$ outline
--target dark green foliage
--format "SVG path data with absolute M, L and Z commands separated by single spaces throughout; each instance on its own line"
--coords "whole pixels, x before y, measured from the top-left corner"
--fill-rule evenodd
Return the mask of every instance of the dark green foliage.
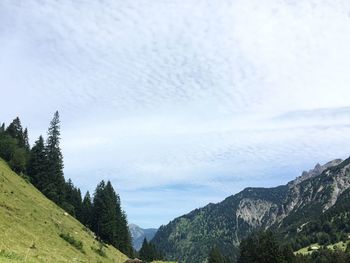
M 81 217 L 82 211 L 82 199 L 80 189 L 75 187 L 72 182 L 70 178 L 65 184 L 65 196 L 63 206 L 65 210 L 78 219 L 82 218 Z
M 26 127 L 23 133 L 23 148 L 27 151 L 25 152 L 29 152 L 30 150 L 30 146 L 29 142 L 28 131 Z
M 128 229 L 126 215 L 122 211 L 120 204 L 120 200 L 119 195 L 116 194 L 109 180 L 106 185 L 103 180 L 97 187 L 95 191 L 93 202 L 93 206 L 92 227 L 93 231 L 104 241 L 111 244 L 129 256 L 132 256 L 133 251 L 131 243 L 131 237 Z
M 215 246 L 210 252 L 208 258 L 208 263 L 225 263 L 224 257 L 222 255 L 219 249 Z
M 27 138 L 25 138 L 25 137 L 21 123 L 19 117 L 16 117 L 12 122 L 7 128 L 6 130 L 6 134 L 7 134 L 13 138 L 15 138 L 17 141 L 19 147 L 24 148 L 26 147 L 26 143 L 28 142 L 28 134 L 26 134 Z
M 13 156 L 13 154 L 18 147 L 17 140 L 4 132 L 3 132 L 1 133 L 0 134 L 0 157 L 4 159 L 5 161 L 9 162 Z
M 87 191 L 82 202 L 81 214 L 79 219 L 84 225 L 88 227 L 92 227 L 92 216 L 93 210 L 91 198 L 89 191 Z
M 276 238 L 272 232 L 268 231 L 264 232 L 265 231 L 257 233 L 251 235 L 246 239 L 241 241 L 240 248 L 240 255 L 238 261 L 240 263 L 280 263 L 285 262 L 282 251 L 279 246 Z
M 1 123 L 3 124 L 0 126 L 0 134 L 5 132 L 5 123 Z
M 24 173 L 26 170 L 27 161 L 29 156 L 29 151 L 28 132 L 26 128 L 24 133 L 23 129 L 19 118 L 17 116 L 13 121 L 5 130 L 5 124 L 2 124 L 0 131 L 0 157 L 7 161 L 12 169 L 17 173 Z
M 149 243 L 145 237 L 141 248 L 139 252 L 139 256 L 142 260 L 147 262 L 151 262 L 155 260 L 162 260 L 163 258 L 163 256 L 159 253 L 154 245 L 150 241 Z
M 321 249 L 321 250 L 313 252 L 310 256 L 305 256 L 304 258 L 305 262 L 316 263 L 346 263 L 350 262 L 350 254 L 339 251 L 338 250 L 332 251 L 328 249 Z
M 48 184 L 44 186 L 42 190 L 45 195 L 56 203 L 60 205 L 64 204 L 65 186 L 65 182 L 63 174 L 63 158 L 60 147 L 60 124 L 59 115 L 58 111 L 56 111 L 48 129 L 48 136 L 46 145 L 47 165 L 47 175 L 49 179 Z
M 27 157 L 27 153 L 24 148 L 16 148 L 13 152 L 12 157 L 9 162 L 10 167 L 17 173 L 21 173 L 25 171 L 26 167 Z
M 308 255 L 294 255 L 293 251 L 289 245 L 282 247 L 278 247 L 278 242 L 275 236 L 270 232 L 259 232 L 251 235 L 246 239 L 241 242 L 240 249 L 240 255 L 238 263 L 262 263 L 267 262 L 286 263 L 345 263 L 350 262 L 350 254 L 337 250 L 333 251 L 325 248 L 315 251 Z
M 40 191 L 43 191 L 43 188 L 49 183 L 49 179 L 47 175 L 47 171 L 48 169 L 47 167 L 48 163 L 45 146 L 44 144 L 44 140 L 42 136 L 41 135 L 35 143 L 30 152 L 30 156 L 27 171 L 28 169 L 28 174 L 31 179 L 31 181 L 35 187 L 36 186 Z
M 283 257 L 285 263 L 289 263 L 298 262 L 295 257 L 294 252 L 291 245 L 290 244 L 286 244 L 288 245 L 285 245 L 280 248 L 282 256 L 282 259 Z
M 314 218 L 303 227 L 301 231 L 295 234 L 294 238 L 291 239 L 295 250 L 308 246 L 314 243 L 318 243 L 321 245 L 327 245 L 335 243 L 342 241 L 346 241 L 348 238 L 348 233 L 350 233 L 350 188 L 341 194 L 337 201 L 335 205 L 324 213 L 321 213 L 320 216 Z
M 83 249 L 83 243 L 79 240 L 75 239 L 73 236 L 68 233 L 67 234 L 63 233 L 62 232 L 59 236 L 70 244 L 77 249 L 83 253 L 85 253 Z

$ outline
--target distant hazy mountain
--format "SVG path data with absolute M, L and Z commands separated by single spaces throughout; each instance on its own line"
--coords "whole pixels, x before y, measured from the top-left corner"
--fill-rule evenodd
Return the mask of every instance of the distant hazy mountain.
M 317 235 L 317 231 L 308 229 L 313 225 L 322 230 L 322 225 L 330 226 L 337 232 L 330 236 L 335 238 L 350 229 L 350 158 L 342 162 L 339 158 L 322 166 L 318 164 L 315 168 L 303 174 L 299 177 L 285 185 L 272 188 L 247 188 L 235 195 L 230 196 L 220 203 L 208 205 L 175 219 L 165 226 L 161 226 L 152 241 L 160 251 L 164 253 L 167 259 L 181 262 L 198 263 L 204 262 L 211 248 L 216 245 L 225 256 L 229 258 L 229 262 L 235 262 L 237 257 L 239 242 L 251 232 L 257 229 L 273 229 L 280 233 L 281 239 L 291 241 L 300 246 L 306 246 L 310 240 L 303 241 L 303 239 L 309 239 L 311 235 Z M 338 222 L 340 219 L 342 222 L 333 226 L 333 222 Z M 322 234 L 329 236 L 327 232 Z
M 144 240 L 145 237 L 149 242 L 152 239 L 157 231 L 155 228 L 143 229 L 135 224 L 130 224 L 129 227 L 132 237 L 133 241 L 133 245 L 134 249 L 138 250 L 141 248 L 143 240 Z

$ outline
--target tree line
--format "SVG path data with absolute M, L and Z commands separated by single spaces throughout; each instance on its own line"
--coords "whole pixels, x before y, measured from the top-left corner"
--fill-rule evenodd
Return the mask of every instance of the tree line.
M 270 231 L 259 231 L 251 234 L 245 239 L 240 242 L 240 253 L 237 262 L 240 263 L 345 263 L 350 262 L 350 244 L 349 242 L 345 251 L 337 248 L 333 250 L 327 248 L 326 246 L 322 247 L 318 250 L 308 254 L 295 254 L 290 244 L 281 244 L 275 234 Z M 215 246 L 209 253 L 207 263 L 230 263 L 231 261 L 223 256 L 223 253 Z
M 163 255 L 157 250 L 155 246 L 152 242 L 148 242 L 146 238 L 144 238 L 142 246 L 139 252 L 138 253 L 139 258 L 146 262 L 150 262 L 162 260 L 164 259 Z
M 88 191 L 83 198 L 80 189 L 74 185 L 70 178 L 66 182 L 63 171 L 64 165 L 62 152 L 60 146 L 60 120 L 58 111 L 56 111 L 51 121 L 47 133 L 46 141 L 42 135 L 37 139 L 32 147 L 30 147 L 27 128 L 23 128 L 20 120 L 17 116 L 7 127 L 4 123 L 0 126 L 0 158 L 4 159 L 13 170 L 30 182 L 47 197 L 73 216 L 94 232 L 101 241 L 111 244 L 127 255 L 133 257 L 133 251 L 131 237 L 128 227 L 127 218 L 125 213 L 122 209 L 119 195 L 116 193 L 110 181 L 106 182 L 102 181 L 98 184 L 92 197 Z

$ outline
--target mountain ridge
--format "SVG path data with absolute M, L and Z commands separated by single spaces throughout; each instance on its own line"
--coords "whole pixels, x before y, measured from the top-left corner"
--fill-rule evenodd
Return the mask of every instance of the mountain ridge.
M 233 262 L 237 259 L 239 242 L 251 232 L 257 229 L 276 229 L 284 233 L 286 238 L 295 235 L 294 230 L 304 223 L 329 209 L 336 203 L 337 199 L 344 191 L 350 187 L 350 158 L 343 161 L 336 159 L 323 165 L 317 165 L 308 172 L 303 172 L 303 174 L 285 185 L 269 188 L 255 188 L 249 187 L 234 195 L 229 196 L 221 202 L 196 209 L 171 221 L 166 226 L 161 226 L 152 241 L 169 259 L 177 259 L 181 262 L 204 262 L 212 246 L 218 246 L 225 255 Z
M 133 244 L 134 249 L 137 251 L 141 249 L 144 238 L 146 238 L 148 242 L 149 241 L 153 238 L 158 229 L 154 228 L 148 228 L 144 229 L 139 226 L 135 224 L 129 224 L 129 230 L 131 234 L 132 238 Z

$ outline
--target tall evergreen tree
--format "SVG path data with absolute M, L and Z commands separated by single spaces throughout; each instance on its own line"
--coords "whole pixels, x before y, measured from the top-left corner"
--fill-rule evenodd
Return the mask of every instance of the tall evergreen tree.
M 121 245 L 120 246 L 121 250 L 125 251 L 124 253 L 131 256 L 131 254 L 132 256 L 134 251 L 132 245 L 132 240 L 130 231 L 128 227 L 127 215 L 126 214 L 120 207 L 120 202 L 119 204 L 119 208 L 121 211 L 121 217 L 119 230 L 118 234 L 120 235 L 120 241 Z
M 92 204 L 91 197 L 89 191 L 87 191 L 82 202 L 82 210 L 79 220 L 86 226 L 91 228 L 92 226 Z
M 268 231 L 264 231 L 252 234 L 246 239 L 241 241 L 240 248 L 240 255 L 238 263 L 281 263 L 285 262 L 281 251 L 277 242 L 276 238 L 272 232 Z
M 30 150 L 30 146 L 29 141 L 28 130 L 26 127 L 23 133 L 23 138 L 24 148 L 28 153 Z
M 18 173 L 25 172 L 27 163 L 28 156 L 28 152 L 25 146 L 25 141 L 23 129 L 19 118 L 17 116 L 6 129 L 4 123 L 1 127 L 2 132 L 1 133 L 1 140 L 0 145 L 2 149 L 0 149 L 1 157 L 5 159 L 13 170 Z
M 144 238 L 141 249 L 140 248 L 139 254 L 140 258 L 144 261 L 148 261 L 149 262 L 153 261 L 153 257 L 152 254 L 151 249 L 148 242 L 146 238 Z
M 139 252 L 139 255 L 142 260 L 148 262 L 152 262 L 155 260 L 162 260 L 163 258 L 163 256 L 157 251 L 155 245 L 150 242 L 148 242 L 146 238 L 144 238 L 142 246 Z
M 47 174 L 48 166 L 47 168 L 48 163 L 47 158 L 46 151 L 44 143 L 44 139 L 41 135 L 35 143 L 30 152 L 30 156 L 28 166 L 28 171 L 27 171 L 33 185 L 37 187 L 40 191 L 43 191 L 44 187 L 48 184 L 49 184 L 49 179 Z
M 95 191 L 93 202 L 93 214 L 92 227 L 96 234 L 104 241 L 111 244 L 116 247 L 124 253 L 131 256 L 133 251 L 131 243 L 130 232 L 129 234 L 126 217 L 121 209 L 119 196 L 115 192 L 110 182 L 108 180 L 107 185 L 103 180 L 97 187 Z
M 48 168 L 47 173 L 49 181 L 47 185 L 43 188 L 43 192 L 49 199 L 53 200 L 56 204 L 62 205 L 64 201 L 65 195 L 65 182 L 63 174 L 63 158 L 62 153 L 60 147 L 60 124 L 59 115 L 58 111 L 56 111 L 48 129 L 48 136 L 46 146 L 46 151 Z
M 79 219 L 81 215 L 82 205 L 82 200 L 81 193 L 79 188 L 75 187 L 71 179 L 69 179 L 65 184 L 65 197 L 63 202 L 62 207 L 73 216 Z
M 7 128 L 6 131 L 7 134 L 16 139 L 19 147 L 24 148 L 25 146 L 25 144 L 23 130 L 19 117 L 16 117 Z

